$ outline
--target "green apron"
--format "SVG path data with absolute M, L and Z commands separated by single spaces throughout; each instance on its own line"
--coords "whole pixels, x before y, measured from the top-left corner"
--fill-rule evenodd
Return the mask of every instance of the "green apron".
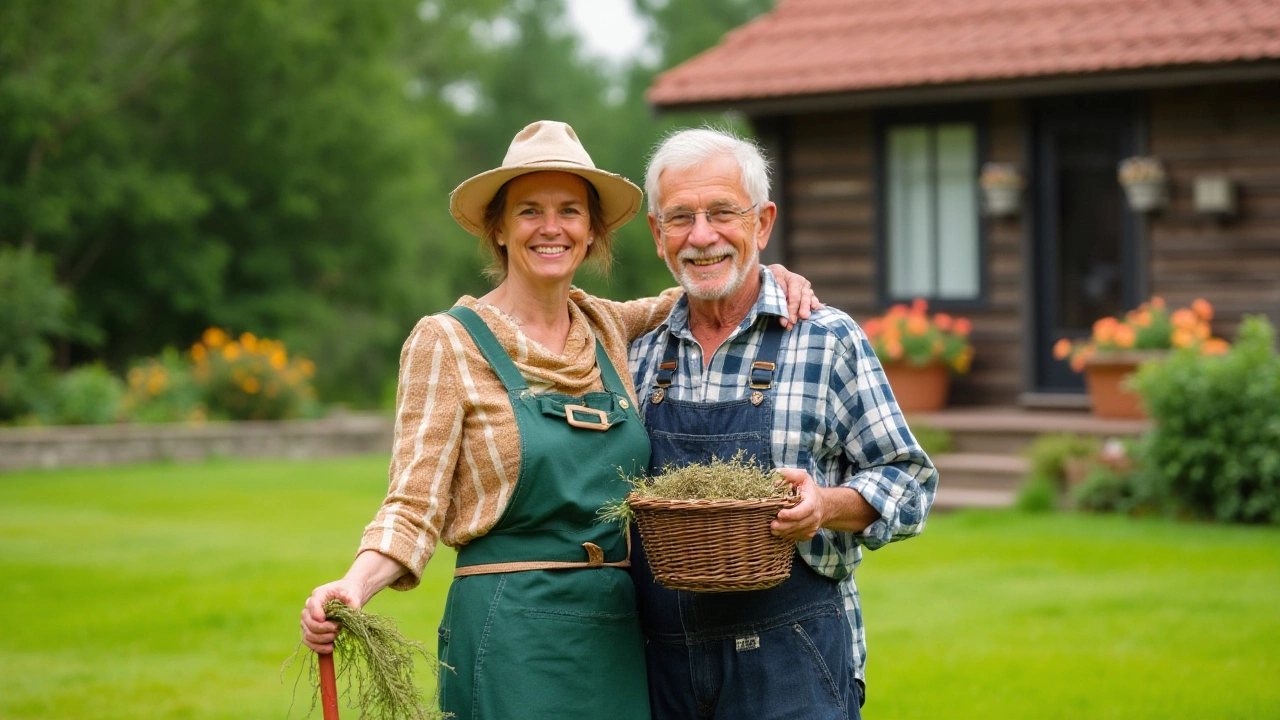
M 458 550 L 458 575 L 471 571 L 484 573 L 454 577 L 439 632 L 438 657 L 443 666 L 439 675 L 441 707 L 459 720 L 599 718 L 646 720 L 650 717 L 642 635 L 638 621 L 633 583 L 625 569 L 601 565 L 627 561 L 627 539 L 615 524 L 596 522 L 596 510 L 628 491 L 619 469 L 633 475 L 644 471 L 649 457 L 649 439 L 614 367 L 597 340 L 596 355 L 605 389 L 578 397 L 549 393 L 535 395 L 483 320 L 467 307 L 455 307 L 447 313 L 462 323 L 506 388 L 517 420 L 521 452 L 520 471 L 511 500 L 493 529 Z M 561 565 L 565 568 L 494 572 L 496 564 Z

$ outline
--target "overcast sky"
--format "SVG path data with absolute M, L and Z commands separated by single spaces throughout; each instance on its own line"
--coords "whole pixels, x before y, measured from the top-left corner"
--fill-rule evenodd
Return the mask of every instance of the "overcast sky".
M 596 55 L 617 61 L 634 56 L 641 48 L 645 39 L 645 28 L 643 22 L 635 13 L 630 0 L 567 0 L 566 4 L 571 20 L 584 40 L 588 51 Z

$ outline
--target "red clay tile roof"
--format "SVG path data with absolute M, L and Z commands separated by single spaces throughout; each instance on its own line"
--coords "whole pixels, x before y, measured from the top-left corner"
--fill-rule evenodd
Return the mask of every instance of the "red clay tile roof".
M 658 106 L 719 102 L 1152 68 L 1280 59 L 1280 0 L 780 0 L 775 10 L 727 34 L 719 45 L 659 75 L 648 92 L 648 101 Z

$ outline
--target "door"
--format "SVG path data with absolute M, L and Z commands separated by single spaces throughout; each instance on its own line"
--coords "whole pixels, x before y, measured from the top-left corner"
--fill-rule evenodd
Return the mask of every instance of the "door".
M 1136 153 L 1136 106 L 1130 97 L 1056 99 L 1040 103 L 1034 108 L 1035 228 L 1033 263 L 1035 298 L 1033 349 L 1035 390 L 1039 392 L 1083 392 L 1083 379 L 1063 362 L 1053 358 L 1052 346 L 1058 339 L 1087 337 L 1095 320 L 1133 308 L 1139 302 L 1140 284 L 1137 220 L 1127 208 L 1116 174 L 1119 161 Z

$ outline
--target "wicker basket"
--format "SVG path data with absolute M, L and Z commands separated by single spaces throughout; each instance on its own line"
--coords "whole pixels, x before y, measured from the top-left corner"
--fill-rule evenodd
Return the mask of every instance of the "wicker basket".
M 749 500 L 679 500 L 638 497 L 632 493 L 626 499 L 635 515 L 647 559 L 657 582 L 667 589 L 712 592 L 760 590 L 778 585 L 790 575 L 795 542 L 772 536 L 769 525 L 780 509 L 799 503 L 798 496 Z

